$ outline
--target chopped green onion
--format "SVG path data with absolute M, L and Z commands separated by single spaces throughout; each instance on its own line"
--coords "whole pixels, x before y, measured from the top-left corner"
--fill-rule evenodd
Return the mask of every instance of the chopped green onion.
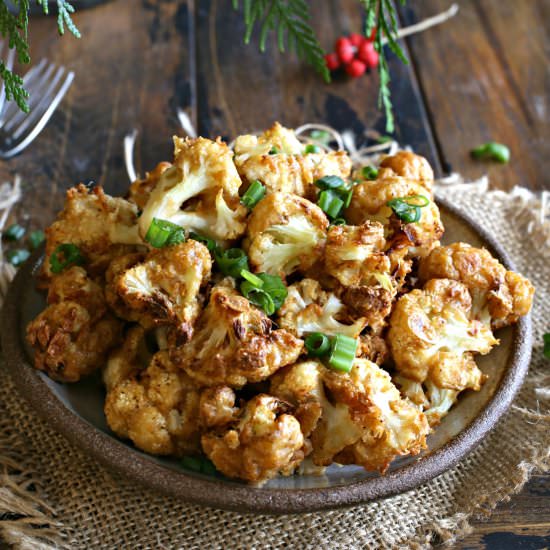
M 421 208 L 428 206 L 430 202 L 428 198 L 422 195 L 414 195 L 412 196 L 396 198 L 391 200 L 386 203 L 393 211 L 397 217 L 406 223 L 413 223 L 418 222 L 421 218 Z
M 344 187 L 345 187 L 345 183 L 343 179 L 337 176 L 332 175 L 328 175 L 321 178 L 315 181 L 314 184 L 322 190 L 334 189 L 338 189 Z
M 550 359 L 550 333 L 547 333 L 543 335 L 544 347 L 543 353 L 546 358 Z
M 263 287 L 263 280 L 249 271 L 244 269 L 240 272 L 240 276 L 244 279 L 251 283 L 254 287 L 261 288 Z
M 33 250 L 39 247 L 45 239 L 45 235 L 43 231 L 39 230 L 37 230 L 30 233 L 28 239 L 30 246 Z
M 330 351 L 331 347 L 331 343 L 330 338 L 326 335 L 320 332 L 316 332 L 308 335 L 305 339 L 304 343 L 309 355 L 315 357 L 321 357 L 325 355 Z
M 263 281 L 262 289 L 269 294 L 273 301 L 275 306 L 275 311 L 277 311 L 283 304 L 287 297 L 288 293 L 287 287 L 279 276 L 266 273 L 260 273 L 256 275 Z
M 189 234 L 189 238 L 196 241 L 200 242 L 205 245 L 210 252 L 214 252 L 217 248 L 217 244 L 214 240 L 201 235 L 194 232 L 190 232 Z
M 81 265 L 85 263 L 85 259 L 77 246 L 71 243 L 65 243 L 56 247 L 56 248 L 50 257 L 50 270 L 55 274 L 61 273 L 63 270 L 72 265 Z
M 264 197 L 266 192 L 266 187 L 256 179 L 250 186 L 245 193 L 241 199 L 241 203 L 247 207 L 251 209 Z
M 310 136 L 313 140 L 317 141 L 325 145 L 328 145 L 332 139 L 330 132 L 323 130 L 315 130 L 311 131 Z
M 208 459 L 204 457 L 189 456 L 185 456 L 181 458 L 181 463 L 183 467 L 195 472 L 199 472 L 208 475 L 214 475 L 218 473 L 213 463 Z
M 18 224 L 14 224 L 9 227 L 3 232 L 3 237 L 11 241 L 16 241 L 22 238 L 26 231 L 25 228 Z
M 184 231 L 182 227 L 169 221 L 156 218 L 153 219 L 145 237 L 145 240 L 155 248 L 160 248 L 184 242 L 185 238 Z
M 25 249 L 17 249 L 15 250 L 10 250 L 6 253 L 6 257 L 9 263 L 16 267 L 20 265 L 26 261 L 30 255 L 29 251 Z
M 361 169 L 361 173 L 363 177 L 369 180 L 375 180 L 378 176 L 378 169 L 372 166 L 368 165 L 369 166 L 365 166 Z
M 344 204 L 344 208 L 348 208 L 351 202 L 353 194 L 353 188 L 348 189 L 350 190 L 337 190 L 338 193 L 339 191 L 340 198 L 343 200 Z
M 344 205 L 344 201 L 337 196 L 334 192 L 329 190 L 325 190 L 320 193 L 319 198 L 318 204 L 321 209 L 331 218 L 337 218 Z
M 510 159 L 510 151 L 508 147 L 503 144 L 492 142 L 488 142 L 473 149 L 471 152 L 472 157 L 476 159 L 485 159 L 494 160 L 501 163 L 508 163 Z
M 319 146 L 312 144 L 307 144 L 305 148 L 305 154 L 312 154 L 319 153 L 321 152 L 321 148 Z
M 332 343 L 332 347 L 328 361 L 329 367 L 337 371 L 347 373 L 351 371 L 355 357 L 358 343 L 358 340 L 341 334 L 334 336 Z
M 238 278 L 241 274 L 242 270 L 248 270 L 248 259 L 244 250 L 237 248 L 231 248 L 225 251 L 215 250 L 214 255 L 217 265 L 220 270 L 224 275 Z
M 250 282 L 246 280 L 240 284 L 240 289 L 244 297 L 248 299 L 253 304 L 259 307 L 269 316 L 273 314 L 276 311 L 274 302 L 271 296 L 266 291 Z
M 335 218 L 330 224 L 331 226 L 335 226 L 346 225 L 347 221 L 343 218 Z
M 387 143 L 394 140 L 391 136 L 385 135 L 378 137 L 376 141 L 381 144 L 386 143 Z
M 273 147 L 269 150 L 269 154 L 272 155 L 278 154 L 279 152 L 278 148 L 274 146 L 271 146 Z

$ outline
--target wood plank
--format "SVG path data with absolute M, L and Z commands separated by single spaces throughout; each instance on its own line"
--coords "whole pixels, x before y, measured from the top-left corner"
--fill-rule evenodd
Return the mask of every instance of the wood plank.
M 233 12 L 225 1 L 209 0 L 199 2 L 197 11 L 198 107 L 200 133 L 212 137 L 218 135 L 233 139 L 238 134 L 268 128 L 276 119 L 287 126 L 296 127 L 307 122 L 321 122 L 330 124 L 340 130 L 351 129 L 360 138 L 367 128 L 374 128 L 384 133 L 384 119 L 377 107 L 378 76 L 375 72 L 357 79 L 338 78 L 330 84 L 325 84 L 317 74 L 292 54 L 280 55 L 274 43 L 268 42 L 267 52 L 263 55 L 258 52 L 257 33 L 249 46 L 243 45 L 244 27 L 241 13 Z M 393 78 L 393 96 L 396 112 L 396 136 L 400 141 L 411 145 L 438 167 L 438 160 L 427 120 L 411 69 L 403 65 L 392 56 L 389 63 Z M 353 0 L 316 3 L 312 22 L 324 47 L 329 50 L 338 36 L 352 32 L 362 32 L 363 16 L 359 3 Z
M 67 33 L 62 39 L 57 36 L 55 18 L 35 17 L 30 21 L 31 53 L 34 62 L 46 57 L 75 71 L 76 75 L 72 88 L 46 128 L 33 144 L 20 157 L 0 163 L 0 180 L 8 179 L 15 171 L 22 176 L 25 192 L 17 212 L 32 217 L 32 227 L 43 227 L 50 223 L 56 212 L 62 206 L 65 190 L 77 182 L 93 179 L 104 184 L 106 189 L 113 194 L 124 193 L 128 185 L 123 159 L 123 136 L 134 128 L 140 129 L 136 148 L 137 168 L 141 172 L 154 167 L 156 163 L 171 156 L 171 136 L 180 129 L 176 114 L 177 107 L 185 108 L 196 124 L 194 61 L 194 17 L 192 1 L 166 2 L 159 0 L 146 0 L 136 6 L 135 0 L 120 0 L 76 13 L 75 20 L 83 35 L 79 41 Z
M 488 171 L 494 186 L 507 189 L 519 184 L 534 189 L 550 188 L 550 103 L 550 75 L 547 70 L 550 54 L 550 35 L 547 31 L 550 18 L 550 2 L 543 0 L 524 2 L 503 2 L 499 0 L 461 0 L 459 14 L 449 22 L 408 39 L 423 94 L 429 107 L 429 114 L 435 129 L 441 154 L 448 167 L 472 177 L 478 177 Z M 490 140 L 499 141 L 509 145 L 513 160 L 505 166 L 471 160 L 468 153 L 474 146 Z M 426 0 L 422 2 L 409 2 L 401 12 L 403 24 L 409 24 L 449 8 L 449 0 Z

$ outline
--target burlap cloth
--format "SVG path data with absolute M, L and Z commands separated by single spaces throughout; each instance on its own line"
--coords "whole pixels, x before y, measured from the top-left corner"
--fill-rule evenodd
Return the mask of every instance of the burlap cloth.
M 0 538 L 20 548 L 275 548 L 354 548 L 423 547 L 435 542 L 450 542 L 468 532 L 468 518 L 487 514 L 499 502 L 520 489 L 532 473 L 548 467 L 550 439 L 549 391 L 548 374 L 550 363 L 542 355 L 542 336 L 550 327 L 550 282 L 549 257 L 544 249 L 548 235 L 529 207 L 532 197 L 498 192 L 487 193 L 484 185 L 439 188 L 439 193 L 475 217 L 486 230 L 496 235 L 515 261 L 518 269 L 532 280 L 537 289 L 533 312 L 535 348 L 528 378 L 515 404 L 485 441 L 455 468 L 416 489 L 392 498 L 341 511 L 282 516 L 244 515 L 185 504 L 181 501 L 152 493 L 128 481 L 116 478 L 48 427 L 20 397 L 5 372 L 0 368 L 0 463 L 4 465 L 0 488 Z

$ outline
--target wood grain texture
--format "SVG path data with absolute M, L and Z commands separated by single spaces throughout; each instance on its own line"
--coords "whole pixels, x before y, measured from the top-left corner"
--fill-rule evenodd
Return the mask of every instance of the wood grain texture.
M 410 50 L 444 166 L 474 178 L 487 172 L 495 186 L 505 189 L 520 185 L 535 189 L 550 189 L 550 75 L 548 69 L 550 45 L 550 1 L 534 0 L 518 2 L 497 0 L 459 0 L 460 11 L 451 22 L 408 39 Z M 475 146 L 491 140 L 507 144 L 511 148 L 512 160 L 508 166 L 473 161 L 468 152 Z M 449 0 L 412 0 L 401 12 L 403 24 L 409 24 L 449 8 Z
M 79 41 L 68 35 L 59 40 L 53 18 L 31 18 L 31 51 L 35 62 L 43 55 L 77 72 L 72 89 L 42 134 L 20 157 L 0 164 L 0 180 L 10 179 L 16 171 L 22 176 L 25 194 L 14 218 L 34 228 L 47 226 L 61 206 L 65 190 L 76 182 L 92 179 L 104 183 L 109 193 L 120 194 L 128 185 L 122 157 L 122 137 L 134 127 L 140 130 L 136 153 L 138 172 L 153 168 L 158 161 L 170 158 L 172 134 L 180 132 L 175 109 L 184 108 L 203 135 L 234 137 L 237 133 L 264 128 L 276 119 L 290 126 L 318 120 L 362 135 L 367 127 L 384 132 L 384 120 L 377 108 L 378 77 L 375 73 L 352 81 L 339 77 L 329 86 L 293 55 L 279 55 L 271 43 L 263 56 L 258 53 L 256 44 L 242 45 L 243 18 L 229 8 L 230 3 L 217 0 L 117 0 L 77 14 L 74 18 L 84 37 Z M 460 0 L 460 14 L 449 23 L 408 39 L 405 44 L 413 64 L 406 68 L 390 57 L 393 99 L 396 110 L 397 139 L 427 156 L 438 172 L 452 168 L 474 178 L 488 171 L 495 187 L 509 188 L 518 183 L 534 189 L 550 188 L 550 73 L 549 0 Z M 535 476 L 520 494 L 498 507 L 489 520 L 474 522 L 474 532 L 455 547 L 536 550 L 550 546 L 550 476 Z M 356 0 L 316 2 L 313 23 L 325 48 L 330 49 L 337 36 L 362 29 L 362 16 Z M 513 161 L 506 166 L 473 162 L 469 157 L 470 148 L 491 138 L 510 145 Z M 410 0 L 401 13 L 403 24 L 411 23 L 448 8 L 449 0 Z

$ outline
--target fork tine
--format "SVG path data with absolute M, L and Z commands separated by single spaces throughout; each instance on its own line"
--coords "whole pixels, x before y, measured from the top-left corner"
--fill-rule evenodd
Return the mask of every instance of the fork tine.
M 9 158 L 14 156 L 23 150 L 36 138 L 55 111 L 58 105 L 70 87 L 74 78 L 74 72 L 70 71 L 65 78 L 56 94 L 43 112 L 41 117 L 29 133 L 15 146 L 11 149 L 0 153 L 0 156 L 5 159 Z M 64 66 L 60 68 L 64 70 Z
M 65 71 L 65 67 L 59 67 L 44 92 L 39 102 L 34 106 L 32 111 L 25 117 L 20 125 L 13 132 L 12 139 L 17 140 L 36 119 L 39 118 L 42 113 L 47 107 L 52 95 Z M 6 125 L 6 131 L 9 131 L 7 127 L 9 125 Z
M 40 102 L 42 97 L 44 97 L 38 94 L 47 86 L 49 90 L 48 84 L 56 68 L 55 64 L 52 63 L 44 70 L 42 74 L 37 74 L 37 76 L 32 79 L 31 83 L 27 88 L 30 96 L 28 102 L 30 113 L 26 113 L 16 108 L 15 112 L 11 116 L 7 113 L 4 123 L 4 131 L 9 133 L 27 118 L 31 116 L 32 112 Z

